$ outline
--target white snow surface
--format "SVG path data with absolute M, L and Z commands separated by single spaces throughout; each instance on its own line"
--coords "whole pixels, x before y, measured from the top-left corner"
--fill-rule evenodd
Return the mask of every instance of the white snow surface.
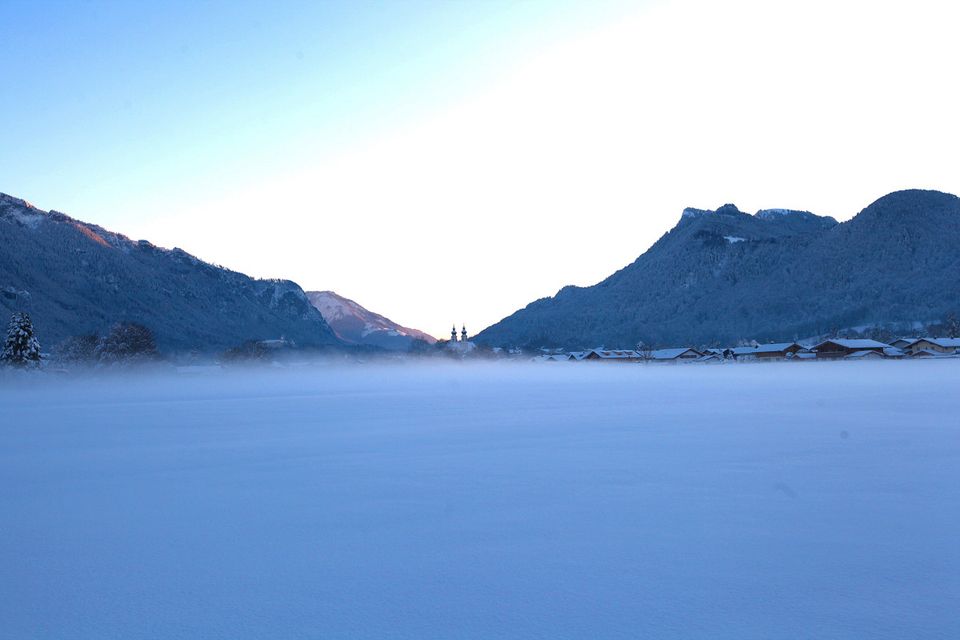
M 45 218 L 43 214 L 38 212 L 19 210 L 12 210 L 10 213 L 11 216 L 25 226 L 31 229 L 36 229 Z
M 701 367 L 480 365 L 312 367 L 181 376 L 0 379 L 0 638 L 867 638 L 960 638 L 960 424 L 956 395 L 960 361 L 754 364 Z
M 770 220 L 780 218 L 787 216 L 796 216 L 809 217 L 814 215 L 809 212 L 780 208 L 773 208 L 771 209 L 765 209 L 757 211 L 756 216 L 761 219 Z
M 437 340 L 421 331 L 400 326 L 383 316 L 370 311 L 353 301 L 331 291 L 311 291 L 306 293 L 308 300 L 321 314 L 331 327 L 342 339 L 352 342 L 366 338 L 372 334 L 378 334 L 396 337 L 406 337 L 423 339 L 432 345 Z M 355 328 L 350 321 L 351 320 L 363 326 L 358 335 L 354 335 Z
M 712 213 L 709 210 L 699 209 L 691 207 L 686 207 L 682 212 L 682 218 L 695 218 Z
M 724 238 L 728 243 L 733 244 L 747 240 L 743 237 L 735 236 L 724 236 Z
M 764 219 L 768 219 L 786 216 L 796 212 L 790 209 L 776 208 L 758 210 L 755 216 Z

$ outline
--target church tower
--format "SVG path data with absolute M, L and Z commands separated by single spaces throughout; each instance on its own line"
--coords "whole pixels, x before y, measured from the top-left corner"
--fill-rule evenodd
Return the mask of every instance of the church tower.
M 467 331 L 465 327 L 465 325 L 462 326 L 461 337 L 461 342 L 466 343 L 468 340 L 468 336 Z
M 457 331 L 455 325 L 453 325 L 451 332 L 451 337 L 450 342 L 452 343 L 456 343 L 457 341 Z

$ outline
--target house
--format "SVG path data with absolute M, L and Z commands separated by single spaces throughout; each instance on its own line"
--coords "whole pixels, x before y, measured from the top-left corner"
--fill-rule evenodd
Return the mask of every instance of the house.
M 915 343 L 921 338 L 899 338 L 891 343 L 891 346 L 900 349 L 906 349 Z
M 594 349 L 586 353 L 582 360 L 587 361 L 624 362 L 637 362 L 642 360 L 642 355 L 638 352 L 634 350 L 610 350 Z
M 960 351 L 956 352 L 947 352 L 947 353 L 925 349 L 919 349 L 921 350 L 910 351 L 907 355 L 911 358 L 955 358 L 960 357 Z
M 560 353 L 558 354 L 547 354 L 536 356 L 531 359 L 532 362 L 564 362 L 574 360 L 572 355 L 564 353 Z
M 870 339 L 834 339 L 822 342 L 812 347 L 812 351 L 816 352 L 818 359 L 837 359 L 842 358 L 859 351 L 874 351 L 879 353 L 882 358 L 883 350 L 892 346 L 890 345 Z
M 699 363 L 712 364 L 722 364 L 725 360 L 721 354 L 715 353 L 711 351 L 711 352 L 706 353 L 695 360 L 695 362 Z
M 774 343 L 750 347 L 737 347 L 732 350 L 734 358 L 738 360 L 780 360 L 793 357 L 793 355 L 800 351 L 807 350 L 804 346 L 794 342 L 787 343 Z
M 885 357 L 882 351 L 870 350 L 859 350 L 842 357 L 846 360 L 883 360 Z
M 650 351 L 649 360 L 656 362 L 668 362 L 672 363 L 683 362 L 691 362 L 696 361 L 705 354 L 691 348 L 670 348 L 666 349 L 661 349 Z
M 928 351 L 941 354 L 953 354 L 960 350 L 960 338 L 920 338 L 915 340 L 904 349 L 914 355 L 920 351 Z

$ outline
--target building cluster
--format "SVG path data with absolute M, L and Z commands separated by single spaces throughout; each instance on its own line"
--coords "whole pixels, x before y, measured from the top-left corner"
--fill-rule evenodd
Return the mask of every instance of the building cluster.
M 536 362 L 572 361 L 679 363 L 710 363 L 760 361 L 863 360 L 929 358 L 960 358 L 960 338 L 901 338 L 889 344 L 870 339 L 832 339 L 809 345 L 791 342 L 728 348 L 699 348 L 685 347 L 658 349 L 637 349 L 629 350 L 597 348 L 586 351 L 566 352 L 549 352 L 532 358 Z
M 468 333 L 465 325 L 462 325 L 458 340 L 458 333 L 455 325 L 453 325 L 450 336 L 450 340 L 444 344 L 444 348 L 448 351 L 461 355 L 466 355 L 472 352 L 477 346 L 469 340 Z

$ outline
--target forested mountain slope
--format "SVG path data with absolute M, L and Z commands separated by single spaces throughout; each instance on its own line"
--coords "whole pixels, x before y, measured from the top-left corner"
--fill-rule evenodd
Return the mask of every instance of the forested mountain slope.
M 258 280 L 202 261 L 181 250 L 159 248 L 146 241 L 136 241 L 54 211 L 45 212 L 20 199 L 0 193 L 0 311 L 25 310 L 30 313 L 45 350 L 70 336 L 104 331 L 115 321 L 139 322 L 153 330 L 161 350 L 218 351 L 246 341 L 284 337 L 306 347 L 341 344 L 297 283 L 281 280 Z
M 564 287 L 554 297 L 538 300 L 478 334 L 476 341 L 492 345 L 563 346 L 571 347 L 630 346 L 642 341 L 648 344 L 731 343 L 740 339 L 789 339 L 860 325 L 936 320 L 960 309 L 960 198 L 935 191 L 908 190 L 885 195 L 845 223 L 801 211 L 765 210 L 749 215 L 728 204 L 714 211 L 686 209 L 677 225 L 630 265 L 592 287 Z

